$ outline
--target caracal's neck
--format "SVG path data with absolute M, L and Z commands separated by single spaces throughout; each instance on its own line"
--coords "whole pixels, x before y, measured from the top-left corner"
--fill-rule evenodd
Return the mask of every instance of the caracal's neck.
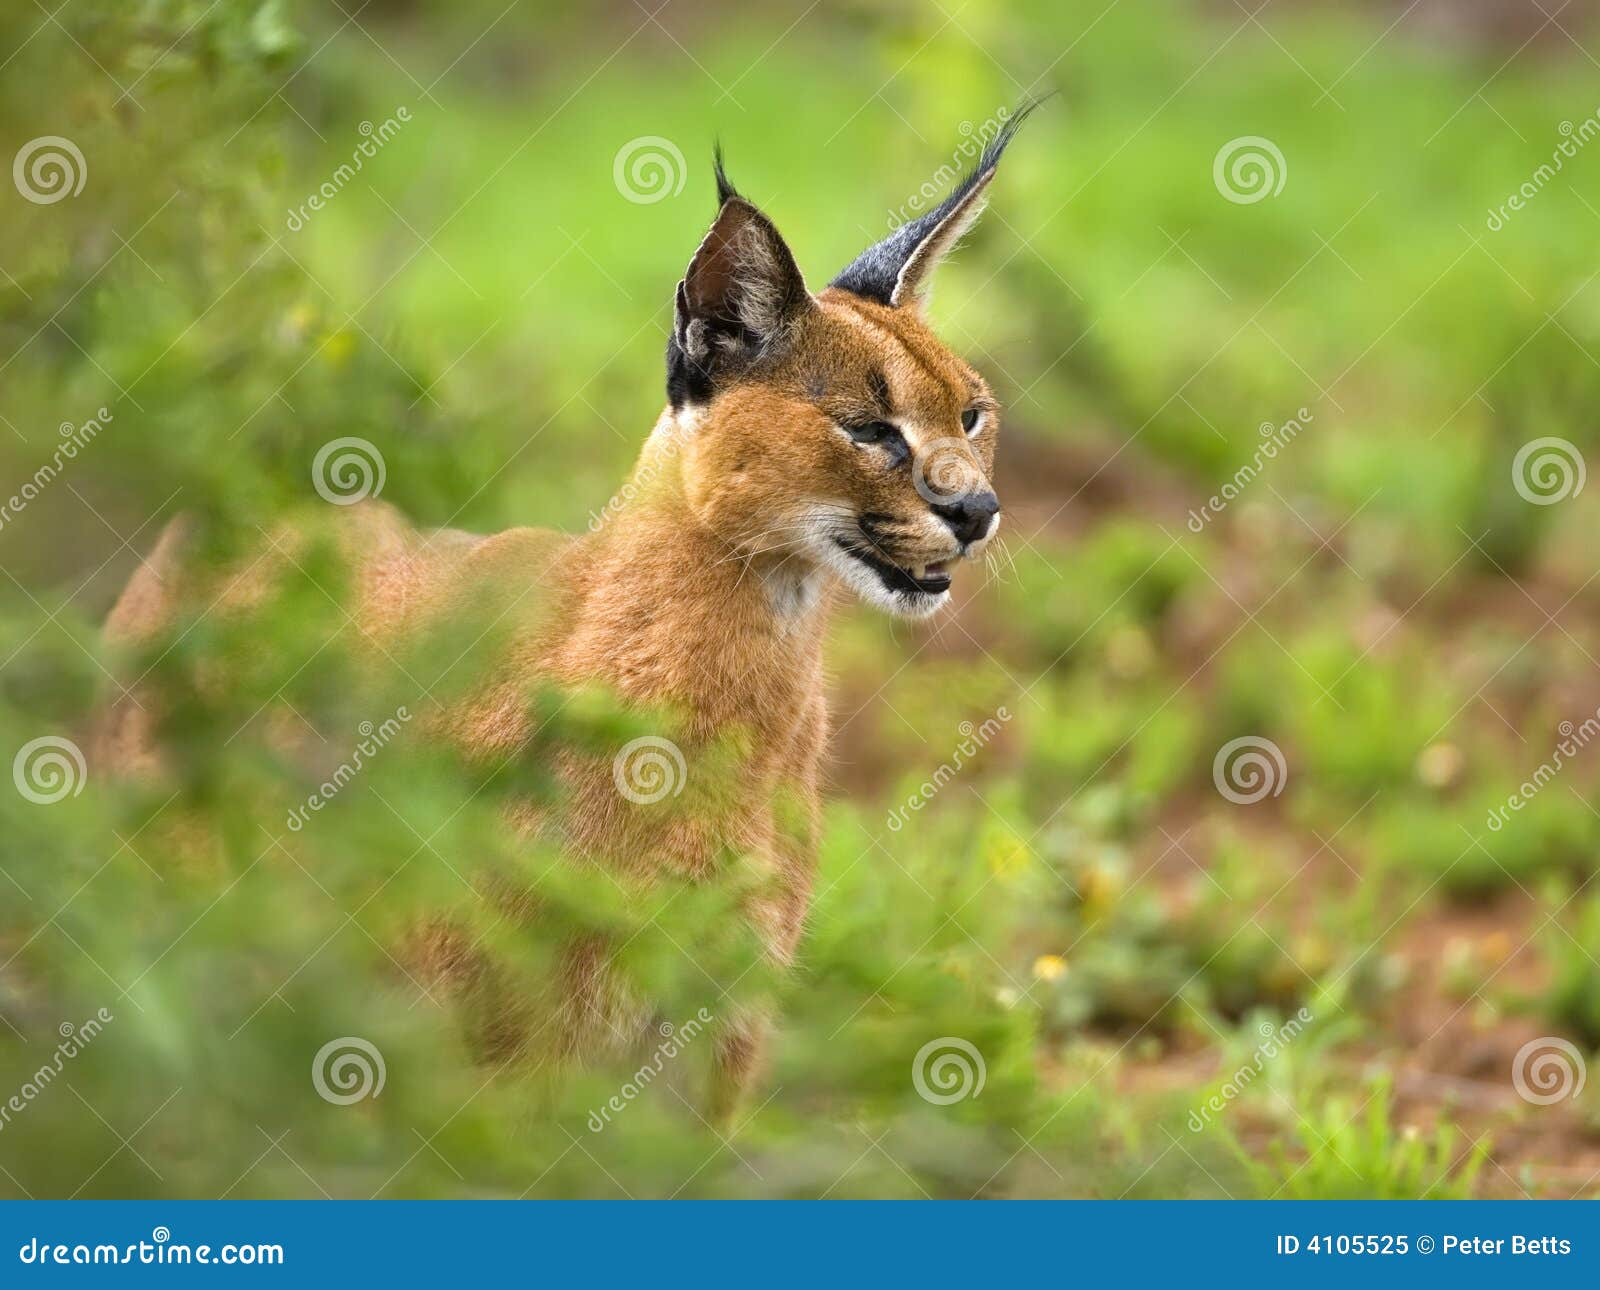
M 595 518 L 582 563 L 578 623 L 563 652 L 594 663 L 593 671 L 634 699 L 678 703 L 714 723 L 742 719 L 766 726 L 776 714 L 772 705 L 798 706 L 821 682 L 821 651 L 834 593 L 831 578 L 791 552 L 744 555 L 698 521 L 685 498 L 680 471 L 684 437 L 695 432 L 692 420 L 674 417 L 669 408 L 658 421 L 627 484 Z

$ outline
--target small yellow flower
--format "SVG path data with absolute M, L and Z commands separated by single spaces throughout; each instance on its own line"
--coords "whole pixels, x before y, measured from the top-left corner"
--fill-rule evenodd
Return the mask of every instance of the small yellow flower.
M 1155 661 L 1155 646 L 1150 643 L 1150 634 L 1132 622 L 1116 628 L 1106 639 L 1106 663 L 1112 673 L 1125 680 L 1137 680 L 1149 671 Z
M 1140 626 L 1128 624 L 1118 627 L 1109 636 L 1106 646 L 1106 656 L 1108 665 L 1113 674 L 1124 679 L 1136 679 L 1147 672 L 1156 660 L 1156 651 L 1147 633 Z
M 1313 931 L 1298 938 L 1294 944 L 1293 957 L 1302 971 L 1307 975 L 1313 977 L 1320 976 L 1330 965 L 1330 950 L 1324 939 Z
M 1095 863 L 1083 871 L 1078 884 L 1083 903 L 1091 914 L 1098 916 L 1109 910 L 1121 894 L 1122 883 L 1119 875 L 1113 868 Z
M 1000 879 L 1010 879 L 1023 873 L 1029 866 L 1029 852 L 1025 842 L 1013 834 L 1006 832 L 992 837 L 984 848 L 986 860 L 991 871 Z
M 1065 975 L 1068 969 L 1066 961 L 1063 957 L 1053 954 L 1046 954 L 1036 958 L 1033 965 L 1033 973 L 1036 978 L 1045 981 L 1055 981 Z
M 325 338 L 321 347 L 322 356 L 329 365 L 338 368 L 344 367 L 348 362 L 355 349 L 355 338 L 349 329 L 339 329 L 329 333 Z
M 1428 746 L 1419 756 L 1416 769 L 1419 780 L 1428 787 L 1441 790 L 1451 787 L 1460 779 L 1465 767 L 1465 758 L 1460 748 L 1453 743 L 1442 741 Z

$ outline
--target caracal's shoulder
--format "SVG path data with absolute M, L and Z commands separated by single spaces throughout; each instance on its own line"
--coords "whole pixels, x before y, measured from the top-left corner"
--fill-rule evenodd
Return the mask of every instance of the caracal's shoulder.
M 561 534 L 531 529 L 514 529 L 484 535 L 453 527 L 429 528 L 413 525 L 399 510 L 385 503 L 364 502 L 351 508 L 342 542 L 349 562 L 359 571 L 360 616 L 377 629 L 415 624 L 443 615 L 456 615 L 467 604 L 483 607 L 540 579 L 567 539 Z

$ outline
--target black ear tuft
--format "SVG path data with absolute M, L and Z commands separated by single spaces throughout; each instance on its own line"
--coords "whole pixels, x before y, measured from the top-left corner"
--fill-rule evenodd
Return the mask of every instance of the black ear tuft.
M 985 193 L 1003 153 L 1025 119 L 1039 106 L 1043 99 L 1028 100 L 1007 117 L 1000 131 L 987 143 L 972 170 L 959 183 L 953 192 L 935 209 L 899 227 L 889 237 L 863 251 L 831 284 L 879 303 L 895 307 L 919 301 L 925 294 L 927 280 L 933 267 L 945 256 L 981 213 L 986 198 Z
M 673 407 L 708 401 L 720 386 L 784 348 L 798 319 L 813 305 L 790 249 L 769 219 L 736 191 L 726 177 L 719 147 L 714 156 L 720 209 L 675 292 L 673 331 L 667 346 L 668 395 Z
M 731 199 L 739 197 L 738 193 L 729 179 L 725 171 L 722 147 L 719 141 L 714 144 L 714 170 L 717 187 L 719 208 Z

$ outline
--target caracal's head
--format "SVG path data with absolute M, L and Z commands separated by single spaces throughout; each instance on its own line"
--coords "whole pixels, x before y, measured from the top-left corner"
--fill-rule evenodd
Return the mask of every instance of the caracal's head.
M 677 289 L 674 330 L 667 351 L 668 391 L 681 444 L 685 495 L 696 518 L 761 568 L 774 587 L 808 587 L 835 576 L 868 603 L 906 617 L 926 617 L 947 602 L 954 563 L 979 556 L 1000 525 L 1000 505 L 990 481 L 998 430 L 999 407 L 983 376 L 936 338 L 922 316 L 931 271 L 979 215 L 1001 154 L 1028 109 L 1013 114 L 945 202 L 866 250 L 823 291 L 812 295 L 774 224 L 729 184 L 718 161 L 719 212 Z

